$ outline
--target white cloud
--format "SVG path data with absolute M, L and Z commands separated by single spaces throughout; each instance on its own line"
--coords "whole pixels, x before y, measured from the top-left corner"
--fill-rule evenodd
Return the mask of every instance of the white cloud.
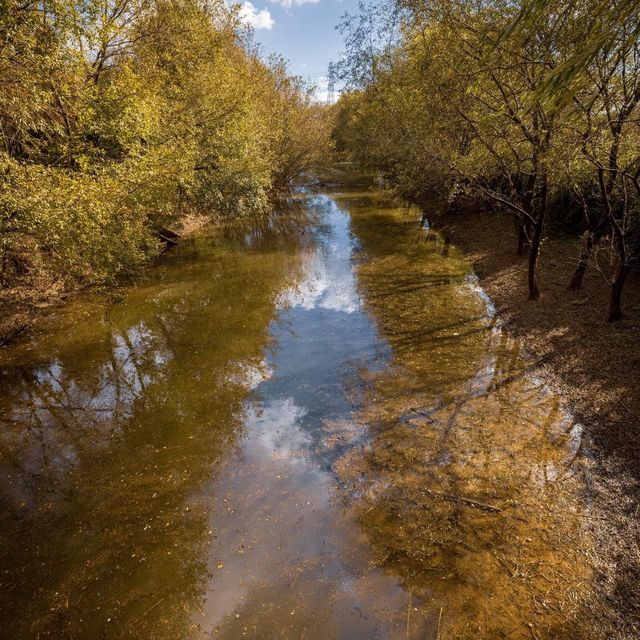
M 271 30 L 275 23 L 268 9 L 257 10 L 253 3 L 247 0 L 240 6 L 239 15 L 243 23 L 257 30 L 262 29 Z
M 332 227 L 333 236 L 330 240 L 326 240 L 312 252 L 304 255 L 303 266 L 305 277 L 297 284 L 280 293 L 278 305 L 281 310 L 299 307 L 308 311 L 319 308 L 350 314 L 361 309 L 362 302 L 359 294 L 351 260 L 353 249 L 349 226 L 349 218 L 340 210 L 334 209 L 330 214 L 329 220 Z
M 318 3 L 320 0 L 271 0 L 272 3 L 278 4 L 282 6 L 287 9 L 289 9 L 294 6 L 300 6 L 307 3 L 312 4 Z
M 314 90 L 313 94 L 316 101 L 323 103 L 327 102 L 328 98 L 328 76 L 322 76 L 317 78 L 314 84 Z

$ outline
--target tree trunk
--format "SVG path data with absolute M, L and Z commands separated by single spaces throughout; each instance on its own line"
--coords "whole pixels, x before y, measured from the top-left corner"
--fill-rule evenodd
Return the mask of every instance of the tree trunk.
M 611 290 L 608 317 L 608 321 L 612 322 L 622 318 L 621 296 L 626 279 L 630 271 L 630 267 L 625 264 L 621 264 L 618 269 L 614 280 L 611 286 Z
M 548 177 L 544 175 L 542 181 L 539 210 L 535 222 L 533 230 L 533 236 L 530 246 L 528 269 L 529 300 L 538 300 L 540 296 L 540 292 L 537 282 L 537 263 L 546 213 L 548 196 Z
M 518 255 L 523 256 L 531 241 L 531 220 L 525 216 L 520 222 L 518 233 Z M 537 170 L 532 172 L 528 180 L 524 198 L 523 207 L 526 212 L 530 213 L 532 212 L 538 174 Z
M 541 228 L 538 232 L 538 224 L 535 225 L 534 237 L 531 244 L 529 256 L 528 273 L 529 300 L 538 300 L 540 296 L 540 292 L 537 282 L 537 277 L 536 273 L 537 269 L 537 261 L 539 250 L 541 235 Z
M 529 235 L 529 223 L 521 222 L 520 221 L 518 231 L 518 237 L 517 256 L 524 256 L 526 248 Z
M 576 291 L 582 289 L 583 280 L 590 256 L 594 246 L 594 238 L 592 233 L 588 232 L 585 241 L 585 245 L 582 250 L 579 258 L 577 267 L 575 271 L 568 287 L 568 291 Z

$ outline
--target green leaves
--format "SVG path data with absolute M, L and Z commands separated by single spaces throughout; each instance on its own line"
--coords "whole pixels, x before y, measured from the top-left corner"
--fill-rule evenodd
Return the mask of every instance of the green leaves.
M 262 62 L 238 34 L 237 10 L 221 0 L 56 0 L 45 3 L 8 1 L 0 10 L 0 171 L 0 258 L 34 241 L 55 273 L 63 274 L 68 282 L 102 283 L 134 271 L 158 251 L 152 228 L 159 226 L 179 226 L 181 216 L 193 210 L 219 217 L 260 215 L 270 207 L 273 197 L 290 191 L 293 181 L 328 149 L 328 122 L 310 101 L 300 82 L 288 76 L 282 61 Z

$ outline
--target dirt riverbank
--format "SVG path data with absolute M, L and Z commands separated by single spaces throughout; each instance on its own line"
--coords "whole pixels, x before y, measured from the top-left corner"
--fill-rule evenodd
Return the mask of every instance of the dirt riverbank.
M 491 213 L 447 213 L 438 222 L 452 241 L 467 253 L 484 288 L 511 332 L 520 338 L 533 359 L 539 363 L 544 374 L 567 400 L 571 410 L 585 425 L 594 456 L 593 495 L 599 516 L 593 520 L 594 533 L 602 543 L 603 556 L 594 561 L 602 598 L 594 610 L 594 637 L 635 638 L 640 637 L 640 406 L 640 278 L 637 274 L 629 282 L 624 294 L 624 319 L 614 324 L 605 323 L 609 288 L 602 274 L 593 268 L 588 269 L 582 291 L 568 292 L 567 286 L 576 263 L 579 247 L 575 240 L 561 237 L 547 237 L 542 249 L 539 274 L 542 297 L 537 303 L 527 301 L 526 258 L 516 256 L 513 224 L 507 216 Z

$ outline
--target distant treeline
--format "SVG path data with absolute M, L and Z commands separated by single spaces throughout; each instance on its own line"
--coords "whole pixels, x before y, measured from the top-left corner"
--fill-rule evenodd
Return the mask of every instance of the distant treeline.
M 314 105 L 301 81 L 288 75 L 282 60 L 263 61 L 256 52 L 249 32 L 242 24 L 238 9 L 220 0 L 7 0 L 0 5 L 0 292 L 39 272 L 77 283 L 101 283 L 136 269 L 160 248 L 153 230 L 178 222 L 183 215 L 195 211 L 220 217 L 259 215 L 325 152 L 329 138 L 322 109 Z
M 384 173 L 403 196 L 418 200 L 486 202 L 511 213 L 516 221 L 518 253 L 528 253 L 529 297 L 534 300 L 540 296 L 536 265 L 548 220 L 583 239 L 574 274 L 567 273 L 567 287 L 579 290 L 586 267 L 599 269 L 612 285 L 608 318 L 613 321 L 621 316 L 621 294 L 628 275 L 640 265 L 640 6 L 638 0 L 599 1 L 550 0 L 383 0 L 346 19 L 342 26 L 348 51 L 341 70 L 351 90 L 343 96 L 336 107 L 334 136 L 339 150 Z

